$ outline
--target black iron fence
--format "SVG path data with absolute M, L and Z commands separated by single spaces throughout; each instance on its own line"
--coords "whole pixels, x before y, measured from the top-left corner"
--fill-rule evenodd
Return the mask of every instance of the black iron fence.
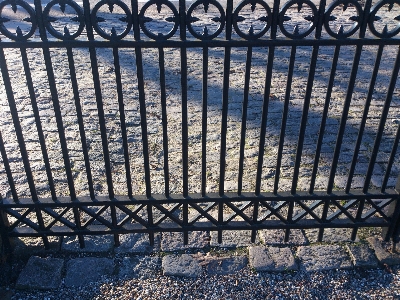
M 113 234 L 117 246 L 119 234 L 147 232 L 153 244 L 155 232 L 172 231 L 183 232 L 186 244 L 191 231 L 217 231 L 221 243 L 223 230 L 251 230 L 253 242 L 259 229 L 284 229 L 288 240 L 291 229 L 318 228 L 320 241 L 326 228 L 353 228 L 352 240 L 362 227 L 384 227 L 387 239 L 394 237 L 399 226 L 400 196 L 395 184 L 400 166 L 398 147 L 400 102 L 397 80 L 400 66 L 400 0 L 390 0 L 358 2 L 354 0 L 319 1 L 293 0 L 289 2 L 253 0 L 220 2 L 213 0 L 184 1 L 151 0 L 147 2 L 111 0 L 77 2 L 70 0 L 35 1 L 8 0 L 0 2 L 0 65 L 3 84 L 0 147 L 2 162 L 1 232 L 4 246 L 8 246 L 9 237 L 42 237 L 47 248 L 49 236 L 78 236 L 83 248 L 85 235 Z

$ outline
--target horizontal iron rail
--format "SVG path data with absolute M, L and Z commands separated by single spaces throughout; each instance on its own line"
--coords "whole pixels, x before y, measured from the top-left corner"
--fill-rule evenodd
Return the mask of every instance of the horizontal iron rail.
M 333 38 L 321 39 L 295 39 L 291 40 L 282 38 L 283 39 L 270 39 L 250 41 L 248 40 L 206 40 L 202 41 L 194 40 L 170 40 L 160 41 L 140 40 L 96 41 L 94 40 L 88 41 L 79 40 L 67 41 L 0 41 L 0 49 L 3 48 L 64 48 L 68 47 L 77 48 L 86 48 L 90 47 L 105 48 L 111 48 L 115 47 L 122 48 L 133 48 L 137 47 L 144 48 L 176 48 L 229 47 L 245 47 L 290 46 L 334 46 L 339 45 L 343 46 L 362 45 L 400 45 L 400 39 L 394 38 L 383 39 L 373 38 L 331 39 Z
M 340 191 L 335 191 L 330 194 L 323 192 L 316 191 L 311 194 L 299 191 L 294 195 L 289 192 L 282 192 L 275 194 L 271 192 L 261 193 L 258 196 L 253 193 L 243 193 L 239 195 L 235 193 L 225 193 L 222 197 L 217 193 L 206 194 L 204 197 L 200 194 L 189 194 L 186 198 L 182 195 L 176 194 L 170 195 L 168 198 L 163 195 L 153 195 L 148 198 L 144 195 L 140 195 L 131 197 L 125 196 L 117 196 L 111 199 L 106 196 L 98 196 L 94 199 L 87 197 L 78 197 L 75 201 L 71 201 L 71 197 L 60 197 L 55 200 L 48 198 L 40 199 L 35 204 L 30 198 L 22 198 L 16 203 L 9 199 L 3 199 L 0 208 L 18 207 L 20 208 L 41 207 L 66 207 L 97 206 L 110 205 L 110 203 L 115 203 L 115 205 L 152 204 L 196 203 L 221 202 L 228 201 L 226 202 L 265 201 L 291 201 L 328 200 L 340 200 L 379 199 L 396 198 L 400 200 L 400 196 L 398 192 L 394 190 L 388 190 L 383 193 L 378 190 L 371 190 L 366 193 L 357 190 L 347 193 Z
M 320 223 L 311 219 L 307 219 L 301 220 L 295 223 L 284 223 L 278 220 L 270 220 L 251 225 L 246 222 L 240 221 L 233 221 L 226 225 L 216 225 L 211 222 L 198 222 L 194 225 L 181 226 L 171 223 L 164 223 L 157 226 L 148 227 L 138 224 L 127 224 L 119 228 L 111 229 L 103 225 L 91 225 L 83 230 L 73 230 L 65 226 L 53 226 L 52 230 L 38 231 L 28 227 L 19 227 L 8 233 L 10 237 L 39 237 L 45 234 L 49 236 L 73 236 L 78 234 L 87 235 L 119 234 L 138 233 L 167 232 L 188 232 L 192 231 L 245 230 L 281 229 L 300 229 L 323 228 L 344 228 L 367 227 L 388 227 L 392 223 L 384 222 L 379 218 L 372 218 L 363 222 L 355 223 L 342 219 L 337 219 L 328 223 Z

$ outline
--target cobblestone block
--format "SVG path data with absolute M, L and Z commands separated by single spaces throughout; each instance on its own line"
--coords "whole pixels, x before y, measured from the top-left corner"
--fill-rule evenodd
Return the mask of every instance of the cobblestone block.
M 373 252 L 366 244 L 359 245 L 355 245 L 349 244 L 351 245 L 346 245 L 346 247 L 350 255 L 352 262 L 353 263 L 355 267 L 374 268 L 378 266 L 378 261 Z
M 371 246 L 374 250 L 377 258 L 381 264 L 394 265 L 400 264 L 400 255 L 396 253 L 392 253 L 383 247 L 382 242 L 379 238 L 378 238 L 374 236 L 372 237 L 367 238 L 367 240 Z
M 161 273 L 161 260 L 159 257 L 143 256 L 136 256 L 134 257 L 124 257 L 121 263 L 119 270 L 119 274 L 118 274 L 120 278 L 146 278 L 155 277 Z
M 228 257 L 210 257 L 205 260 L 202 264 L 206 264 L 206 270 L 209 275 L 225 275 L 232 274 L 246 267 L 248 260 L 246 256 L 232 256 Z
M 199 277 L 202 273 L 202 268 L 198 260 L 191 255 L 187 254 L 180 255 L 168 255 L 162 258 L 162 267 L 164 275 L 174 276 L 193 277 Z
M 53 258 L 42 258 L 35 256 L 31 256 L 25 268 L 21 272 L 19 276 L 16 284 L 16 288 L 21 289 L 40 289 L 44 290 L 51 289 L 55 289 L 59 287 L 61 283 L 61 278 L 64 261 L 63 259 Z
M 259 246 L 249 247 L 249 258 L 250 266 L 259 271 L 276 272 L 280 272 L 290 270 L 297 270 L 298 266 L 290 249 L 288 248 L 269 247 Z
M 320 271 L 336 269 L 348 269 L 352 267 L 351 261 L 349 256 L 346 252 L 341 246 L 337 245 L 322 245 L 320 246 L 300 246 L 297 251 L 296 256 L 301 260 L 300 268 L 304 269 L 307 271 Z

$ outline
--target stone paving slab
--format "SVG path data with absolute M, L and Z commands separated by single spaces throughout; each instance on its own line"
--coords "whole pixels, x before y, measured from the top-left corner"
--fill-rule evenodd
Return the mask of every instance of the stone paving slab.
M 358 245 L 352 244 L 347 244 L 346 247 L 350 255 L 352 262 L 355 267 L 372 268 L 376 268 L 378 265 L 378 261 L 374 254 L 374 252 L 365 244 Z
M 351 228 L 325 228 L 324 231 L 322 242 L 332 243 L 349 242 L 353 242 L 351 238 L 352 230 Z M 319 230 L 314 228 L 312 229 L 308 229 L 304 230 L 307 238 L 310 243 L 314 243 L 318 242 L 318 238 Z M 357 242 L 360 240 L 357 236 L 355 242 Z
M 184 236 L 182 232 L 163 232 L 161 236 L 161 251 L 177 251 L 187 249 L 199 249 L 204 248 L 209 246 L 210 242 L 210 235 L 208 232 L 198 231 L 188 232 L 188 244 L 184 246 Z
M 203 270 L 199 263 L 198 259 L 188 254 L 184 254 L 180 255 L 170 255 L 164 256 L 162 260 L 162 264 L 163 274 L 172 276 L 193 277 L 197 277 L 201 275 Z
M 108 252 L 113 250 L 114 244 L 114 240 L 112 235 L 100 235 L 98 236 L 85 236 L 84 240 L 85 240 L 85 248 L 80 248 L 78 237 L 79 236 L 64 237 L 61 247 L 61 250 L 71 252 Z
M 375 237 L 371 237 L 367 238 L 368 243 L 369 243 L 374 250 L 376 256 L 378 260 L 381 264 L 393 265 L 400 264 L 400 255 L 396 253 L 392 253 L 385 249 L 382 244 L 382 240 L 374 236 Z
M 59 287 L 61 283 L 62 270 L 64 265 L 64 260 L 56 258 L 41 258 L 36 256 L 32 256 L 29 260 L 25 267 L 21 272 L 17 280 L 16 288 L 21 289 L 41 289 L 45 290 L 50 289 L 55 289 Z
M 352 264 L 349 256 L 344 249 L 344 248 L 338 245 L 316 245 L 312 246 L 300 246 L 297 251 L 296 256 L 301 260 L 300 268 L 309 271 L 322 271 L 336 269 L 348 269 L 352 267 Z
M 249 247 L 249 258 L 250 266 L 254 268 L 257 272 L 279 272 L 291 270 L 297 270 L 298 266 L 292 253 L 290 248 L 267 247 L 263 246 L 257 246 L 253 247 Z
M 309 244 L 302 230 L 296 229 L 290 230 L 289 241 L 287 242 L 284 241 L 285 235 L 285 230 L 281 229 L 276 229 L 278 230 L 260 230 L 259 232 L 261 241 L 266 245 L 305 245 Z
M 106 258 L 87 257 L 83 258 L 79 258 L 73 259 L 67 262 L 66 269 L 65 286 L 82 286 L 91 282 L 99 280 L 102 276 L 107 275 L 111 275 L 114 271 L 114 263 L 112 259 Z
M 206 272 L 211 275 L 225 275 L 232 274 L 246 267 L 249 259 L 245 256 L 239 256 L 217 257 L 209 255 L 199 258 L 200 265 L 206 265 Z
M 134 257 L 124 257 L 120 265 L 118 276 L 125 279 L 128 278 L 145 278 L 154 277 L 161 273 L 161 259 L 157 256 L 153 257 L 149 256 L 136 256 Z
M 217 231 L 213 231 L 210 233 L 211 237 L 210 246 L 215 247 L 233 248 L 238 247 L 244 247 L 253 245 L 255 245 L 251 243 L 251 231 L 247 230 L 240 230 L 238 231 L 223 231 L 222 239 L 222 243 L 220 245 L 218 242 L 218 233 Z M 260 243 L 260 239 L 258 235 L 257 234 L 255 244 L 259 244 Z
M 137 233 L 135 234 L 127 234 L 119 236 L 120 245 L 114 249 L 116 253 L 145 253 L 158 252 L 160 249 L 160 234 L 155 234 L 154 239 L 154 246 L 150 245 L 149 234 Z

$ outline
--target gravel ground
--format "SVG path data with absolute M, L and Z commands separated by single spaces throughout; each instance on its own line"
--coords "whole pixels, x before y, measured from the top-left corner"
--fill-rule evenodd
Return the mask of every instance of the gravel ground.
M 247 268 L 233 275 L 225 276 L 203 276 L 195 279 L 161 276 L 148 279 L 143 278 L 130 280 L 115 280 L 106 277 L 103 282 L 97 282 L 78 288 L 68 288 L 62 287 L 51 292 L 32 292 L 8 291 L 14 294 L 11 299 L 61 299 L 65 300 L 80 299 L 400 299 L 400 266 L 369 270 L 338 270 L 322 272 L 297 272 L 282 274 L 256 273 Z

